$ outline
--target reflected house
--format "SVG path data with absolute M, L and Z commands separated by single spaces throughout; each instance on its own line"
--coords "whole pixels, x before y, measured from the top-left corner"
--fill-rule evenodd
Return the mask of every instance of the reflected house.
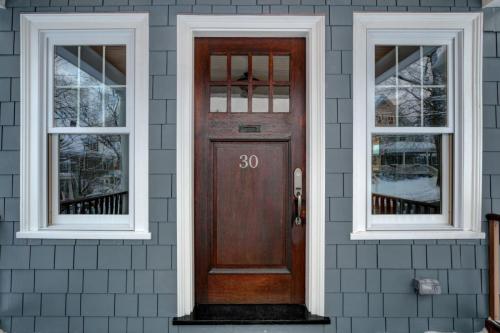
M 430 135 L 416 135 L 406 136 L 392 135 L 390 136 L 374 136 L 372 140 L 372 190 L 373 210 L 374 214 L 379 213 L 389 214 L 404 213 L 411 214 L 417 212 L 432 214 L 439 212 L 441 204 L 440 173 L 440 149 L 441 141 L 438 136 Z
M 410 140 L 403 141 L 389 140 L 385 137 L 382 141 L 379 137 L 375 137 L 374 148 L 378 153 L 373 155 L 373 164 L 374 176 L 390 180 L 407 179 L 412 179 L 422 177 L 437 177 L 439 169 L 437 155 L 436 144 L 431 141 L 416 141 L 420 138 L 405 137 Z M 433 138 L 425 138 L 431 140 Z
M 377 112 L 376 115 L 376 123 L 380 126 L 389 126 L 396 123 L 396 113 L 395 115 L 396 106 L 392 100 L 385 95 L 378 95 L 375 102 L 376 104 L 376 108 Z

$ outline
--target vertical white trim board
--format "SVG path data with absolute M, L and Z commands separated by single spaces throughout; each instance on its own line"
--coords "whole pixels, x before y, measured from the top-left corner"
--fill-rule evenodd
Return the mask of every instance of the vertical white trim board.
M 325 22 L 323 16 L 266 16 L 240 15 L 236 16 L 214 15 L 177 15 L 177 22 L 177 165 L 177 316 L 190 314 L 195 304 L 194 299 L 194 153 L 194 37 L 306 37 L 306 101 L 307 123 L 306 135 L 307 153 L 307 181 L 308 187 L 306 237 L 306 304 L 311 314 L 324 315 L 325 235 L 325 92 Z

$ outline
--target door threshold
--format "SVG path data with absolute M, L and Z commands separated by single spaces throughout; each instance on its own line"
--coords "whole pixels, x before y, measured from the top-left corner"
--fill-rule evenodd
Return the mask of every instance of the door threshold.
M 302 325 L 306 324 L 330 324 L 330 318 L 311 314 L 305 305 L 297 304 L 201 304 L 197 304 L 191 314 L 180 317 L 173 318 L 172 325 L 289 325 L 298 324 Z

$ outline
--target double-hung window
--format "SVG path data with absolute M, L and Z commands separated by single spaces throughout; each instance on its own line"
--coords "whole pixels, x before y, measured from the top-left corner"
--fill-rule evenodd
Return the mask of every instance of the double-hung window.
M 148 31 L 147 14 L 22 14 L 22 47 L 22 160 L 21 229 L 17 237 L 60 238 L 149 238 L 148 223 L 148 88 Z
M 481 14 L 476 13 L 456 14 L 405 14 L 355 13 L 354 18 L 354 58 L 353 131 L 354 135 L 353 158 L 353 239 L 444 238 L 475 238 L 484 236 L 480 233 L 481 161 Z

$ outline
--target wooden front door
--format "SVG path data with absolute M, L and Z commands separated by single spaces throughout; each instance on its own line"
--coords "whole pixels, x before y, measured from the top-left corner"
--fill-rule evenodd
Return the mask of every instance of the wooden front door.
M 305 300 L 305 236 L 306 168 L 305 61 L 305 38 L 195 38 L 195 261 L 196 303 L 201 304 L 259 304 L 266 303 L 303 304 Z M 301 224 L 296 219 L 299 204 L 296 187 L 302 187 L 301 204 Z M 297 168 L 303 173 L 302 179 L 293 176 Z

